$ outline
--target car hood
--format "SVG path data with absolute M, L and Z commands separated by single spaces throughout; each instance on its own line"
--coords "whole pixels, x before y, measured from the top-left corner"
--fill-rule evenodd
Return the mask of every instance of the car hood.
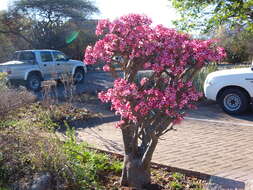
M 70 63 L 77 64 L 82 64 L 87 65 L 83 62 L 78 60 L 71 60 L 73 59 L 69 60 Z
M 224 70 L 213 72 L 209 74 L 209 77 L 224 77 L 228 76 L 241 75 L 252 75 L 253 73 L 252 69 L 250 68 L 241 68 L 239 69 L 232 69 Z

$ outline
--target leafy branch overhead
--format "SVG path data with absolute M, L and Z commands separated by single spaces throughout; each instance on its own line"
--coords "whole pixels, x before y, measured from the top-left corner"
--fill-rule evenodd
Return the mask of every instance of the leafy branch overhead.
M 177 26 L 184 30 L 199 29 L 205 32 L 209 31 L 215 28 L 220 25 L 230 25 L 228 26 L 242 25 L 249 30 L 253 31 L 253 0 L 170 0 L 172 4 L 179 12 L 182 18 L 175 22 Z

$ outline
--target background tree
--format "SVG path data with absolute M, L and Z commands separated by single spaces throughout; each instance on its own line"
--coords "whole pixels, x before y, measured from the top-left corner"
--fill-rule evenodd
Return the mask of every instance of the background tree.
M 231 63 L 240 63 L 244 61 L 251 61 L 253 54 L 252 47 L 253 33 L 253 0 L 186 0 L 171 0 L 174 7 L 178 10 L 181 15 L 180 19 L 173 23 L 180 29 L 186 31 L 201 32 L 206 34 L 212 37 L 220 38 L 220 45 L 226 49 L 228 56 L 227 61 Z
M 71 1 L 67 0 L 16 0 L 9 10 L 0 14 L 0 32 L 11 39 L 14 37 L 25 43 L 22 49 L 32 48 L 37 49 L 51 49 L 66 50 L 68 46 L 72 44 L 78 37 L 78 35 L 70 41 L 69 38 L 73 37 L 73 33 L 85 35 L 89 37 L 94 33 L 89 29 L 83 28 L 84 24 L 92 13 L 98 12 L 98 10 L 89 0 L 75 0 Z M 95 21 L 91 30 L 95 30 Z M 83 52 L 81 48 L 78 52 Z M 82 48 L 86 45 L 82 44 Z M 89 41 L 82 41 L 85 43 Z
M 206 32 L 212 30 L 213 28 L 217 28 L 217 26 L 224 25 L 234 26 L 239 24 L 253 32 L 253 0 L 171 0 L 173 6 L 178 10 L 181 15 L 181 19 L 175 22 L 176 25 L 182 29 L 186 30 L 193 29 L 202 30 Z
M 234 63 L 251 62 L 249 61 L 253 59 L 253 32 L 251 32 L 245 31 L 245 29 L 239 25 L 231 29 L 224 26 L 219 27 L 219 28 L 213 36 L 214 38 L 218 38 L 219 40 L 219 45 L 225 48 L 227 55 L 226 61 L 230 63 Z
M 28 48 L 29 46 L 27 42 L 21 37 L 19 37 L 14 33 L 9 31 L 9 26 L 1 22 L 1 20 L 5 19 L 6 18 L 2 18 L 8 13 L 5 11 L 0 11 L 0 37 L 1 44 L 0 49 L 0 63 L 5 61 L 11 57 L 13 52 L 18 49 Z M 21 19 L 19 19 L 15 21 L 18 22 L 22 22 Z
M 95 32 L 96 26 L 98 21 L 96 20 L 87 20 L 83 22 L 82 22 L 78 25 L 72 22 L 69 22 L 68 26 L 65 27 L 70 28 L 72 28 L 72 31 L 68 33 L 69 34 L 65 37 L 65 41 L 68 45 L 68 46 L 62 49 L 67 55 L 72 55 L 70 56 L 74 59 L 82 60 L 84 55 L 83 56 L 84 51 L 83 51 L 86 47 L 87 45 L 94 44 L 98 38 L 96 37 Z
M 114 83 L 114 87 L 105 92 L 99 93 L 99 98 L 104 102 L 111 102 L 113 109 L 121 116 L 121 120 L 116 125 L 122 132 L 125 153 L 124 160 L 124 166 L 121 179 L 121 184 L 135 187 L 138 189 L 150 183 L 150 166 L 151 160 L 160 136 L 173 129 L 173 125 L 181 121 L 184 116 L 184 109 L 194 107 L 194 102 L 198 100 L 201 95 L 197 93 L 192 84 L 192 78 L 201 67 L 208 61 L 219 61 L 224 55 L 223 49 L 216 47 L 213 41 L 192 40 L 189 36 L 164 27 L 160 25 L 155 27 L 151 26 L 152 21 L 147 17 L 140 15 L 131 14 L 120 18 L 112 22 L 105 20 L 100 21 L 97 27 L 96 34 L 102 35 L 102 39 L 96 42 L 94 47 L 89 46 L 86 50 L 85 57 L 85 61 L 90 64 L 94 64 L 100 60 L 107 62 L 103 70 L 110 72 L 116 79 Z M 147 69 L 152 70 L 151 76 L 137 81 L 138 70 Z M 125 78 L 120 78 L 115 71 L 115 67 L 119 67 L 123 72 Z M 115 60 L 115 56 L 122 58 Z

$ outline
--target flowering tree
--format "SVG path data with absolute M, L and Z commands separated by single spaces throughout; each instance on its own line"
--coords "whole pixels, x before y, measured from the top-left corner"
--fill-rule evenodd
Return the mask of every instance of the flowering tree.
M 89 64 L 93 64 L 100 60 L 108 63 L 103 67 L 104 71 L 110 72 L 116 79 L 113 87 L 104 92 L 99 93 L 99 98 L 104 102 L 111 102 L 113 108 L 122 119 L 115 125 L 122 130 L 125 154 L 124 159 L 124 166 L 121 179 L 121 185 L 131 186 L 138 188 L 150 183 L 150 165 L 152 157 L 160 136 L 173 129 L 173 125 L 181 121 L 184 116 L 184 110 L 187 108 L 194 108 L 194 102 L 198 100 L 201 96 L 194 88 L 191 81 L 194 75 L 203 65 L 209 61 L 218 61 L 225 55 L 223 49 L 216 47 L 215 42 L 211 40 L 204 41 L 191 39 L 188 35 L 180 33 L 172 29 L 169 29 L 161 25 L 153 27 L 150 19 L 143 15 L 132 14 L 122 17 L 112 22 L 108 20 L 101 20 L 97 26 L 96 35 L 101 36 L 101 40 L 97 41 L 94 47 L 87 47 L 85 55 L 85 61 Z M 152 75 L 136 81 L 138 72 L 143 69 L 152 70 Z M 124 77 L 120 78 L 115 71 L 116 66 L 120 68 L 124 73 Z M 115 57 L 120 57 L 120 59 L 115 59 Z

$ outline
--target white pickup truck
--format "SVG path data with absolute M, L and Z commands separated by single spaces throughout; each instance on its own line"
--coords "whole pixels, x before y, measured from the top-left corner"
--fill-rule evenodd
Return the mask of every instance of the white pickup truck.
M 75 82 L 83 82 L 84 76 L 87 71 L 86 64 L 81 61 L 73 60 L 69 59 L 65 54 L 59 51 L 55 50 L 25 50 L 23 51 L 18 51 L 14 53 L 13 60 L 5 63 L 0 64 L 0 72 L 6 72 L 10 81 L 20 82 L 24 81 L 28 89 L 35 91 L 39 90 L 41 87 L 41 82 L 45 80 L 57 80 L 62 78 L 63 74 L 68 74 L 74 78 Z
M 249 109 L 253 99 L 253 68 L 242 68 L 240 69 L 234 69 L 218 71 L 209 74 L 206 79 L 204 85 L 204 91 L 206 98 L 217 101 L 220 105 L 224 111 L 230 114 L 240 114 L 244 112 Z

